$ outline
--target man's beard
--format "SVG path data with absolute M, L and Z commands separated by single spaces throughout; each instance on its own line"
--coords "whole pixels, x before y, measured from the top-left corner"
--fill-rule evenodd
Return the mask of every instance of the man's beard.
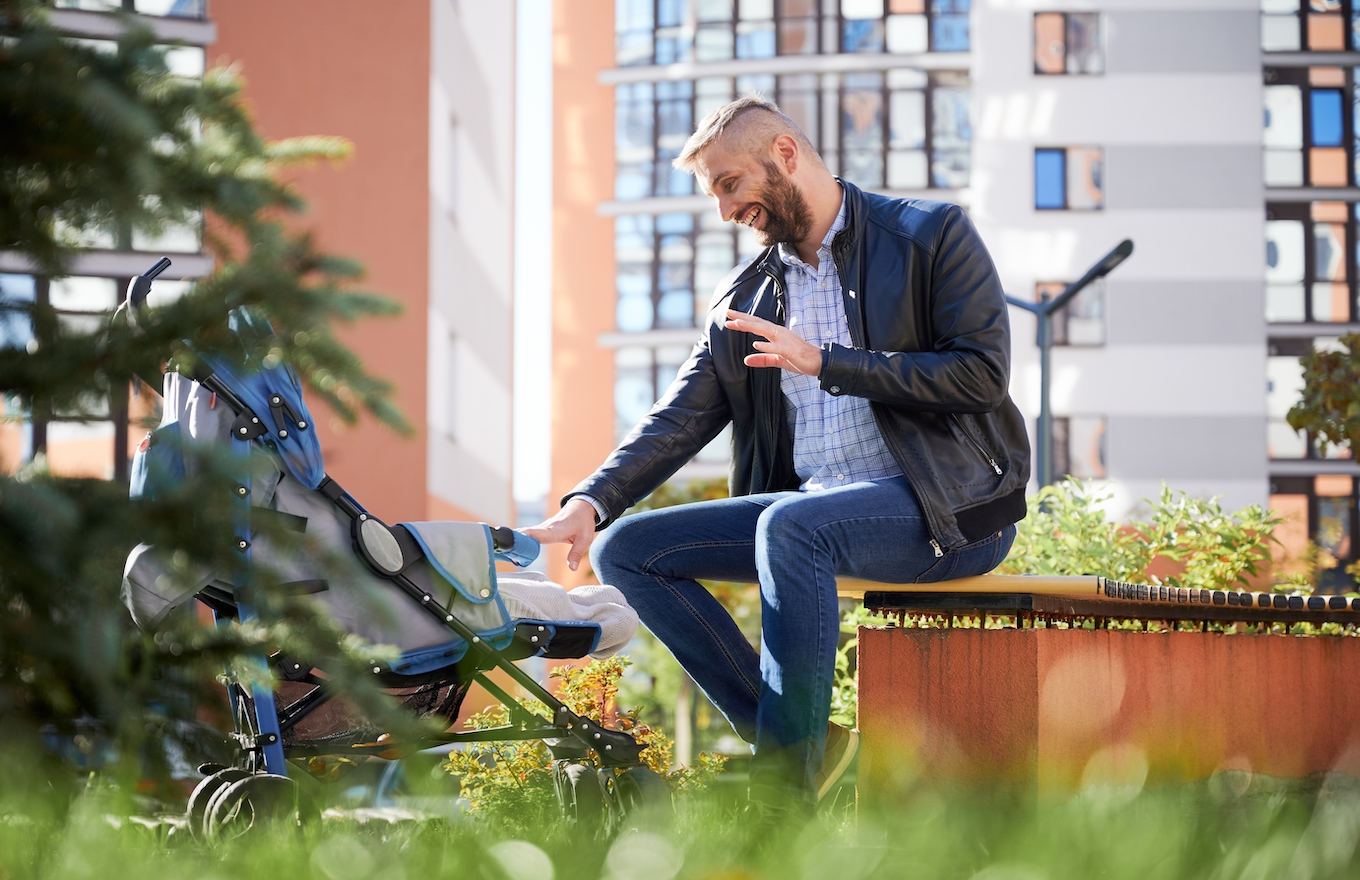
M 773 161 L 767 160 L 761 161 L 766 173 L 765 184 L 755 203 L 760 206 L 764 221 L 764 228 L 751 228 L 760 246 L 767 247 L 780 243 L 796 244 L 807 237 L 812 227 L 812 215 L 806 200 L 801 192 Z

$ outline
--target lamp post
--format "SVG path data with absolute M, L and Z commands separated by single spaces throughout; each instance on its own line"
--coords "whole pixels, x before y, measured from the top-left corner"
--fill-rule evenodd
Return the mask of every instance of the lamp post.
M 1038 478 L 1040 487 L 1050 485 L 1054 482 L 1054 459 L 1052 417 L 1050 405 L 1052 322 L 1054 313 L 1063 307 L 1078 293 L 1092 282 L 1106 275 L 1126 259 L 1133 251 L 1133 240 L 1126 239 L 1095 264 L 1078 280 L 1069 285 L 1055 298 L 1050 299 L 1047 293 L 1042 294 L 1039 302 L 1029 302 L 1008 295 L 1004 298 L 1009 304 L 1035 314 L 1037 322 L 1037 342 L 1040 352 L 1040 413 L 1038 423 Z

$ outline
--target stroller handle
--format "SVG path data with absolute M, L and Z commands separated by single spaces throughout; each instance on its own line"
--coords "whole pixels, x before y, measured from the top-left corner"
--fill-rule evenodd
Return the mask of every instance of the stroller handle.
M 131 307 L 138 310 L 142 308 L 150 291 L 152 282 L 173 264 L 168 257 L 161 257 L 158 261 L 143 273 L 130 280 L 127 290 L 127 300 Z

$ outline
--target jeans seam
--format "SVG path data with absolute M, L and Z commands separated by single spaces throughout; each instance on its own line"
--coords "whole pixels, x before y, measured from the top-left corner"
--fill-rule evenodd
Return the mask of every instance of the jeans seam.
M 669 592 L 673 597 L 704 629 L 710 636 L 742 683 L 755 698 L 759 701 L 759 687 L 753 688 L 751 683 L 743 673 L 740 666 L 731 654 L 720 635 L 711 627 L 706 619 L 687 601 L 682 592 L 678 590 L 665 578 L 659 575 L 651 575 L 657 582 L 661 586 Z
M 639 568 L 642 573 L 658 577 L 660 575 L 654 575 L 651 570 L 654 564 L 659 560 L 670 554 L 682 551 L 697 549 L 719 547 L 736 547 L 746 545 L 754 546 L 755 540 L 747 541 L 725 541 L 695 542 L 690 544 L 670 546 L 660 551 L 643 562 Z

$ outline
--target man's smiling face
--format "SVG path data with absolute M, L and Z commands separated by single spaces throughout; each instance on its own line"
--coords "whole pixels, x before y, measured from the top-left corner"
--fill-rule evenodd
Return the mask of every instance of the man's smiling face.
M 778 153 L 741 155 L 727 149 L 720 141 L 708 147 L 700 156 L 695 170 L 701 189 L 716 200 L 720 218 L 752 228 L 759 243 L 767 247 L 780 242 L 796 243 L 807 237 L 812 225 L 812 216 L 805 198 L 784 167 L 776 161 Z

